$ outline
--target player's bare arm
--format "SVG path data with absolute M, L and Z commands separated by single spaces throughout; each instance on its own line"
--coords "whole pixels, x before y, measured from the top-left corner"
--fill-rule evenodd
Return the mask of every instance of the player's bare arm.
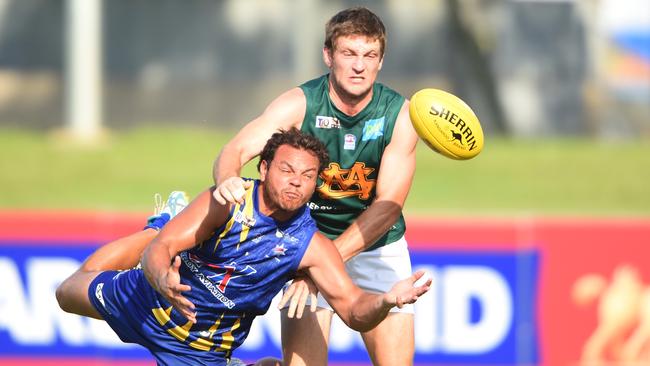
M 411 124 L 408 111 L 409 104 L 406 100 L 398 116 L 391 141 L 384 152 L 381 162 L 381 168 L 377 179 L 376 192 L 376 198 L 364 213 L 359 216 L 355 222 L 334 241 L 345 262 L 372 245 L 378 239 L 387 232 L 399 217 L 410 188 L 415 170 L 415 149 L 418 137 Z
M 302 260 L 299 268 L 306 270 L 328 302 L 347 326 L 357 331 L 364 332 L 373 328 L 383 320 L 394 306 L 401 307 L 406 304 L 414 303 L 418 298 L 429 290 L 431 283 L 431 278 L 420 286 L 414 286 L 415 282 L 423 276 L 423 271 L 417 272 L 407 279 L 397 282 L 389 292 L 382 294 L 376 294 L 365 292 L 355 285 L 345 271 L 342 259 L 333 243 L 318 231 L 311 242 Z
M 145 276 L 154 289 L 160 293 L 178 310 L 190 321 L 196 322 L 194 305 L 181 293 L 192 289 L 188 286 L 181 284 L 179 275 L 180 259 L 176 254 L 193 247 L 198 243 L 209 238 L 214 229 L 225 223 L 229 210 L 229 206 L 220 204 L 212 199 L 212 190 L 206 190 L 193 201 L 185 209 L 166 225 L 144 251 L 142 259 L 142 265 Z
M 244 191 L 249 183 L 245 183 L 240 177 L 241 168 L 259 154 L 271 135 L 281 129 L 287 130 L 292 127 L 299 128 L 304 117 L 306 106 L 306 100 L 304 94 L 300 88 L 296 87 L 282 94 L 270 103 L 262 114 L 243 127 L 232 140 L 223 147 L 213 166 L 213 178 L 217 187 L 214 193 L 214 197 L 220 204 L 233 203 L 241 203 Z

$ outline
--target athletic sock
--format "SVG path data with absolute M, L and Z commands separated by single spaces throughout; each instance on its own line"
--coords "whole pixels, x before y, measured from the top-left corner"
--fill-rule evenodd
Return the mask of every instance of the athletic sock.
M 160 231 L 165 224 L 171 219 L 170 215 L 167 213 L 161 213 L 160 215 L 156 215 L 149 218 L 147 225 L 142 230 L 150 228 Z

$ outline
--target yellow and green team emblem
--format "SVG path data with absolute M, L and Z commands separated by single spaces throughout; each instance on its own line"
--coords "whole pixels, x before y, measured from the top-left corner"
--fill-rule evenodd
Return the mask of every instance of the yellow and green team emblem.
M 338 163 L 330 163 L 327 169 L 322 172 L 320 177 L 324 181 L 317 189 L 321 198 L 330 199 L 338 199 L 357 196 L 360 200 L 368 200 L 376 183 L 375 179 L 368 179 L 368 176 L 376 169 L 372 168 L 366 168 L 365 163 L 359 162 L 355 162 L 353 166 L 349 169 L 342 169 Z

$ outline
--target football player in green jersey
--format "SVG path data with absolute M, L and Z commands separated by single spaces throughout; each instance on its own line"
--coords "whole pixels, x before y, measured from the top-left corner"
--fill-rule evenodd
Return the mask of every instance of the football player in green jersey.
M 346 269 L 357 285 L 370 292 L 384 292 L 390 284 L 411 274 L 410 258 L 404 237 L 405 227 L 402 208 L 411 185 L 415 167 L 415 150 L 417 136 L 409 120 L 408 100 L 376 80 L 383 63 L 386 39 L 385 28 L 380 18 L 366 8 L 356 7 L 337 12 L 327 23 L 322 54 L 329 73 L 284 92 L 270 103 L 261 115 L 251 121 L 224 147 L 215 162 L 213 173 L 217 187 L 213 197 L 220 202 L 240 202 L 248 183 L 239 178 L 241 167 L 259 154 L 266 140 L 278 129 L 298 128 L 319 138 L 327 147 L 331 162 L 319 177 L 317 189 L 309 204 L 320 231 L 334 241 L 346 265 Z M 302 312 L 308 288 L 313 288 L 309 278 L 295 281 L 284 295 L 293 296 L 291 308 L 283 310 L 282 335 L 284 361 L 286 365 L 327 366 L 327 346 L 332 315 L 332 309 L 322 298 L 318 299 L 318 310 L 299 319 L 292 319 L 293 311 Z M 361 334 L 374 365 L 412 365 L 414 353 L 413 306 L 407 306 L 392 313 L 375 328 Z

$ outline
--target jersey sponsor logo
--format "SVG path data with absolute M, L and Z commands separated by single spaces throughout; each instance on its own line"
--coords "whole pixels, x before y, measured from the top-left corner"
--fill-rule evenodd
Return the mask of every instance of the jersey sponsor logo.
M 197 256 L 191 253 L 184 252 L 179 255 L 183 262 L 197 279 L 201 282 L 210 293 L 231 310 L 237 304 L 224 295 L 226 288 L 231 280 L 241 277 L 251 275 L 256 273 L 255 269 L 248 264 L 243 268 L 239 267 L 239 269 L 233 261 L 230 265 L 220 265 L 208 263 L 204 261 Z M 209 276 L 204 273 L 199 269 L 204 266 L 209 267 L 214 274 Z
M 313 202 L 309 202 L 308 205 L 308 206 L 311 210 L 315 210 L 328 211 L 334 210 L 334 207 L 331 206 L 319 205 Z
M 235 222 L 240 223 L 246 226 L 251 227 L 255 226 L 256 221 L 254 218 L 246 216 L 245 214 L 238 210 L 235 214 L 235 219 L 234 217 Z
M 376 183 L 376 179 L 368 179 L 368 176 L 376 169 L 372 168 L 366 168 L 365 163 L 356 161 L 350 169 L 342 169 L 338 163 L 330 163 L 327 169 L 322 172 L 320 176 L 323 182 L 317 189 L 321 198 L 330 199 L 338 199 L 357 196 L 360 199 L 365 200 L 369 199 Z
M 315 127 L 318 128 L 328 129 L 335 128 L 340 128 L 340 123 L 338 119 L 334 117 L 324 116 L 316 116 Z
M 104 308 L 106 308 L 105 302 L 103 296 L 103 292 L 102 292 L 104 285 L 104 283 L 98 283 L 95 289 L 95 297 L 97 298 Z
M 344 149 L 347 150 L 354 150 L 356 147 L 356 136 L 352 134 L 346 134 L 344 137 Z
M 362 141 L 374 140 L 378 138 L 383 135 L 385 116 L 380 118 L 366 121 L 363 128 Z
M 212 280 L 218 279 L 218 289 L 223 292 L 224 292 L 229 282 L 234 279 L 245 276 L 251 275 L 256 273 L 255 269 L 249 265 L 247 265 L 243 268 L 237 267 L 235 262 L 232 262 L 231 265 L 223 265 L 221 266 L 213 265 L 213 268 L 215 268 L 217 273 L 211 276 L 206 277 Z

